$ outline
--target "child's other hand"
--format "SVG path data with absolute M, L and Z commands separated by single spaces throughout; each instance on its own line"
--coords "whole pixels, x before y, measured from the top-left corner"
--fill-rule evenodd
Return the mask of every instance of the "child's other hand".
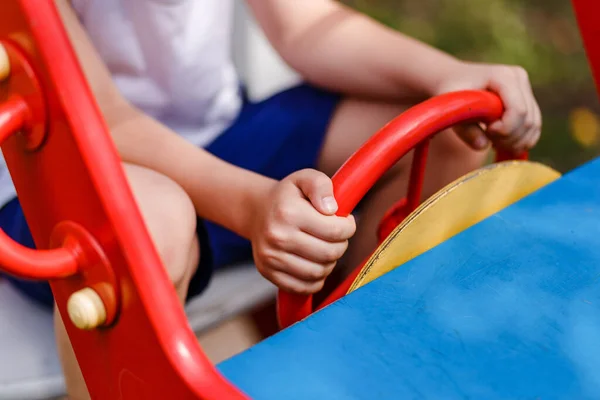
M 455 127 L 456 132 L 473 148 L 479 150 L 487 148 L 491 142 L 499 148 L 517 153 L 530 149 L 535 146 L 539 139 L 541 132 L 542 121 L 540 109 L 534 97 L 527 73 L 523 68 L 514 66 L 459 62 L 456 67 L 451 69 L 437 85 L 434 95 L 461 90 L 489 90 L 499 95 L 505 105 L 505 111 L 501 119 L 487 126 L 485 134 L 479 125 Z
M 302 170 L 291 175 L 276 184 L 267 197 L 267 201 L 258 208 L 251 238 L 255 262 L 260 273 L 280 288 L 289 292 L 307 294 L 318 292 L 323 286 L 325 280 L 347 248 L 349 239 L 354 233 L 356 228 L 354 218 L 350 216 L 345 218 L 336 216 L 337 204 L 333 196 L 332 181 L 324 174 L 314 170 Z

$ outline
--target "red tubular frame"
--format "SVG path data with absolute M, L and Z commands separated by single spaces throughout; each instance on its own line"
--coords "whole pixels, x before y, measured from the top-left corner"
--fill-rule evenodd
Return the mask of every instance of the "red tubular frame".
M 339 205 L 338 215 L 347 216 L 387 170 L 410 151 L 416 149 L 411 174 L 407 202 L 408 212 L 414 210 L 420 202 L 428 144 L 430 138 L 438 132 L 458 124 L 482 121 L 488 123 L 498 119 L 502 116 L 503 106 L 498 96 L 486 91 L 461 91 L 447 94 L 430 99 L 408 110 L 390 122 L 374 135 L 359 149 L 352 155 L 333 177 L 335 195 Z M 278 296 L 278 317 L 280 326 L 284 328 L 310 315 L 314 310 L 312 296 L 307 296 L 288 293 L 280 290 Z M 351 275 L 323 304 L 328 304 L 343 295 L 360 269 L 359 265 Z M 496 159 L 514 158 L 499 151 Z M 527 155 L 521 155 L 515 158 L 522 158 Z
M 599 23 L 600 7 L 600 3 L 596 0 L 572 0 L 572 3 L 582 39 L 588 60 L 595 83 L 597 91 L 600 97 L 600 27 Z
M 77 264 L 75 252 L 64 248 L 49 250 L 33 250 L 16 243 L 0 229 L 0 266 L 8 273 L 21 278 L 30 279 L 47 280 L 59 277 L 63 278 L 73 275 L 77 272 Z M 0 144 L 25 127 L 30 115 L 29 106 L 20 96 L 13 96 L 0 105 Z
M 9 0 L 0 5 L 0 40 L 5 47 L 11 63 L 10 76 L 0 84 L 0 127 L 2 150 L 38 250 L 26 249 L 0 233 L 0 267 L 12 274 L 38 279 L 48 279 L 88 389 L 94 399 L 169 399 L 241 400 L 247 397 L 220 374 L 203 353 L 188 323 L 182 306 L 154 247 L 128 185 L 119 157 L 71 46 L 53 1 L 25 0 Z M 110 324 L 90 331 L 80 330 L 71 323 L 66 308 L 69 297 L 81 288 L 93 288 L 106 306 Z
M 426 139 L 415 148 L 409 182 L 406 205 L 411 210 L 416 209 L 420 203 L 421 199 L 424 179 L 426 165 L 430 141 L 429 139 Z
M 0 105 L 0 143 L 4 142 L 9 137 L 24 127 L 29 115 L 28 107 L 25 101 L 18 96 L 14 96 Z
M 47 280 L 59 278 L 65 278 L 76 274 L 78 270 L 78 266 L 76 258 L 76 250 L 71 251 L 65 248 L 61 248 L 49 250 L 32 250 L 17 243 L 7 236 L 5 232 L 0 229 L 0 265 L 6 273 L 25 279 L 43 280 Z
M 443 95 L 433 98 L 413 107 L 394 119 L 373 136 L 359 149 L 354 153 L 338 171 L 332 179 L 334 183 L 335 195 L 339 203 L 338 215 L 348 215 L 370 189 L 383 175 L 390 168 L 401 158 L 425 140 L 443 130 L 458 124 L 478 121 L 491 122 L 501 117 L 503 110 L 503 106 L 498 96 L 486 91 L 463 91 Z

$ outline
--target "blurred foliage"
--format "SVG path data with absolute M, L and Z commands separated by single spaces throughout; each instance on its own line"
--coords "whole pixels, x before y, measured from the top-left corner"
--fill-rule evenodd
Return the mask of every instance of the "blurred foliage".
M 590 159 L 600 155 L 600 142 L 598 138 L 598 114 L 600 107 L 570 2 L 566 0 L 347 0 L 343 2 L 368 14 L 386 25 L 466 60 L 521 65 L 528 71 L 543 114 L 544 124 L 542 138 L 531 157 L 565 172 Z

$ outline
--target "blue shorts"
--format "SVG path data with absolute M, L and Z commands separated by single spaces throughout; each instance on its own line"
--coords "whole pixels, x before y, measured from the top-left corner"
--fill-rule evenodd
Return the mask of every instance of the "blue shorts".
M 275 95 L 261 102 L 252 103 L 244 96 L 244 105 L 236 121 L 205 150 L 228 162 L 248 170 L 279 180 L 300 169 L 315 167 L 329 123 L 341 96 L 307 85 L 300 85 Z M 252 252 L 250 242 L 226 229 L 207 221 L 199 221 L 198 229 L 202 258 L 198 271 L 191 281 L 187 298 L 200 294 L 208 284 L 214 269 L 236 263 L 251 260 Z M 14 199 L 0 210 L 0 227 L 12 238 L 23 245 L 33 248 L 34 244 L 18 200 Z M 6 277 L 20 290 L 35 300 L 47 306 L 52 306 L 53 298 L 49 285 L 45 282 L 33 282 Z

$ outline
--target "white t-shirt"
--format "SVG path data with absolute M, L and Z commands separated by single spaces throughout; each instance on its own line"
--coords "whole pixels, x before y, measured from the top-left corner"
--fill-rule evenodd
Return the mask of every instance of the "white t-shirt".
M 232 60 L 230 43 L 232 34 L 233 0 L 72 0 L 73 6 L 96 49 L 109 69 L 118 88 L 128 100 L 144 111 L 198 146 L 206 146 L 230 125 L 239 113 L 241 102 L 238 79 Z M 16 195 L 3 159 L 0 168 L 0 207 Z

